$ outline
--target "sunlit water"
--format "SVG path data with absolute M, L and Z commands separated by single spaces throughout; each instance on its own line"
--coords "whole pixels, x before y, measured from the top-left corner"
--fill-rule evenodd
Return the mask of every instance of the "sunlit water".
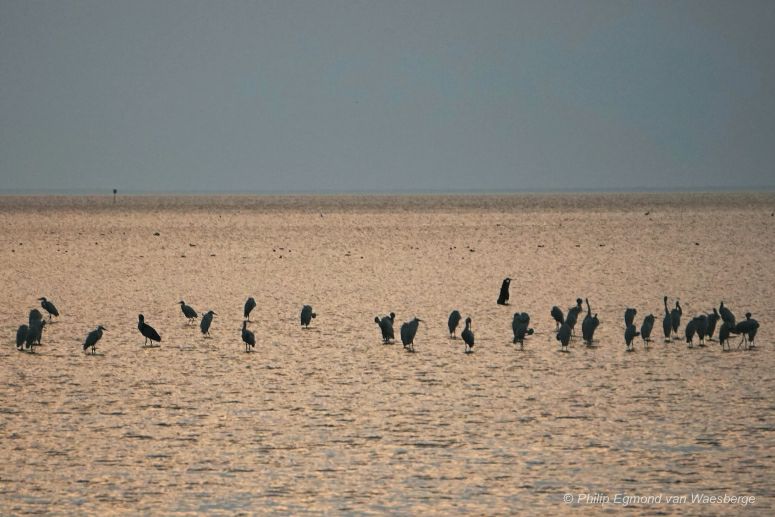
M 664 497 L 692 494 L 755 496 L 745 511 L 772 514 L 775 478 L 775 354 L 771 341 L 774 313 L 775 194 L 581 195 L 474 197 L 121 198 L 115 206 L 110 198 L 0 198 L 2 296 L 0 314 L 4 346 L 0 347 L 0 514 L 40 513 L 351 512 L 511 514 L 574 510 L 562 500 L 565 493 L 663 497 L 661 504 L 635 504 L 634 513 L 736 513 L 740 505 L 665 504 Z M 725 301 L 740 318 L 749 310 L 761 324 L 757 351 L 722 352 L 716 341 L 695 349 L 661 340 L 662 296 L 681 299 L 685 318 Z M 574 341 L 568 353 L 560 353 L 549 309 L 555 304 L 567 309 L 578 296 L 587 297 L 601 320 L 595 349 Z M 54 301 L 63 315 L 47 328 L 38 354 L 17 353 L 13 343 L 16 330 L 42 295 Z M 383 345 L 374 316 L 395 311 L 397 326 L 416 315 L 423 318 L 412 355 L 399 345 Z M 624 351 L 623 314 L 626 306 L 638 308 L 637 325 L 651 311 L 657 318 L 651 350 Z M 474 319 L 475 353 L 465 356 L 462 341 L 448 338 L 446 317 L 455 308 Z M 536 332 L 521 351 L 511 345 L 511 315 L 518 310 L 530 312 Z M 257 335 L 256 353 L 246 354 L 240 338 L 243 302 L 250 294 L 257 300 L 250 327 Z M 208 340 L 180 314 L 180 299 L 202 312 L 217 311 Z M 164 338 L 159 348 L 144 349 L 135 323 L 141 311 Z M 82 339 L 99 323 L 108 328 L 93 357 L 81 352 Z M 319 314 L 308 331 L 299 328 L 299 310 L 307 302 Z M 510 307 L 495 304 L 502 278 L 512 276 Z M 579 510 L 617 508 L 573 502 Z

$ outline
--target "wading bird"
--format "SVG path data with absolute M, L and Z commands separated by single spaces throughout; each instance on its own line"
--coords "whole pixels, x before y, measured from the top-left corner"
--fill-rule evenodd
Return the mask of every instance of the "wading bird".
M 675 308 L 670 312 L 671 320 L 671 326 L 673 334 L 677 334 L 682 314 L 682 309 L 679 300 L 676 300 Z
M 693 339 L 696 332 L 696 319 L 692 319 L 687 322 L 685 329 L 685 334 L 686 342 L 689 348 L 693 348 Z
M 145 323 L 143 314 L 139 314 L 138 319 L 138 329 L 145 339 L 143 347 L 147 345 L 149 340 L 151 341 L 151 346 L 154 346 L 152 342 L 160 342 L 161 338 L 155 329 L 149 325 Z
M 183 301 L 177 303 L 179 303 L 181 307 L 182 312 L 187 319 L 189 323 L 193 323 L 195 319 L 197 319 L 198 315 L 196 311 L 192 307 L 188 305 Z
M 385 344 L 389 344 L 391 340 L 394 340 L 394 335 L 393 324 L 395 317 L 395 313 L 391 312 L 388 316 L 385 316 L 381 318 L 378 316 L 375 317 L 375 322 L 379 325 L 384 345 Z
M 408 351 L 414 352 L 413 339 L 414 341 L 419 324 L 422 320 L 415 317 L 413 320 L 406 322 L 401 326 L 400 333 L 403 346 Z
M 22 350 L 25 345 L 29 327 L 23 324 L 17 329 L 16 340 L 16 346 L 17 350 Z
M 746 312 L 746 319 L 736 324 L 734 331 L 735 333 L 743 336 L 741 341 L 738 345 L 738 348 L 744 344 L 746 349 L 755 347 L 754 340 L 759 328 L 759 323 L 751 317 L 751 312 Z
M 249 316 L 252 310 L 256 307 L 256 303 L 254 298 L 253 297 L 249 297 L 245 303 L 244 308 L 244 319 L 250 322 L 249 317 Z
M 571 328 L 568 326 L 567 321 L 561 325 L 557 333 L 556 338 L 561 344 L 561 351 L 568 351 L 568 345 L 570 340 L 571 332 Z
M 699 342 L 699 347 L 705 347 L 705 338 L 707 334 L 708 330 L 708 316 L 705 314 L 701 314 L 692 319 L 695 323 L 695 328 L 696 332 Z
M 448 327 L 451 338 L 456 338 L 455 333 L 458 325 L 462 318 L 461 313 L 457 310 L 453 310 L 450 314 L 448 320 Z
M 708 315 L 708 325 L 707 336 L 709 340 L 713 340 L 713 337 L 717 323 L 720 318 L 720 316 L 716 308 L 713 308 L 713 312 Z
M 731 348 L 729 344 L 729 339 L 731 330 L 728 322 L 724 321 L 723 320 L 719 330 L 719 342 L 722 347 L 722 350 L 730 350 Z
M 203 335 L 210 337 L 209 329 L 211 325 L 214 315 L 218 315 L 214 311 L 210 310 L 204 314 L 200 323 L 200 329 Z
M 96 354 L 96 345 L 98 341 L 102 338 L 103 331 L 107 329 L 101 325 L 98 325 L 95 330 L 91 331 L 87 336 L 83 344 L 83 350 L 85 351 L 91 347 L 91 354 Z
M 563 311 L 557 306 L 553 306 L 550 313 L 552 317 L 556 323 L 556 327 L 555 331 L 558 331 L 560 327 L 565 321 Z
M 49 321 L 51 321 L 51 317 L 54 316 L 59 317 L 59 313 L 57 309 L 53 303 L 45 298 L 46 297 L 42 297 L 37 300 L 41 302 L 41 307 L 46 310 L 49 315 Z
M 465 321 L 465 327 L 461 334 L 461 336 L 465 344 L 465 348 L 464 352 L 469 353 L 473 352 L 474 342 L 475 340 L 473 331 L 471 330 L 472 320 L 470 317 L 467 317 Z
M 568 309 L 567 315 L 565 320 L 565 324 L 569 326 L 572 335 L 575 335 L 575 326 L 578 320 L 578 316 L 582 310 L 582 299 L 577 297 L 576 305 Z
M 582 336 L 584 343 L 588 346 L 592 346 L 595 331 L 599 324 L 597 314 L 592 315 L 590 305 L 587 298 L 585 300 L 587 307 L 587 314 L 582 322 Z
M 525 312 L 515 312 L 512 320 L 513 344 L 519 343 L 521 351 L 524 347 L 524 340 L 527 335 L 532 335 L 535 331 L 531 328 L 529 328 L 530 318 L 529 314 Z
M 639 336 L 640 333 L 636 330 L 635 324 L 629 324 L 626 329 L 624 335 L 626 346 L 627 351 L 631 351 L 634 350 L 633 341 L 635 337 Z
M 308 305 L 304 305 L 301 311 L 300 317 L 301 325 L 308 329 L 312 319 L 316 318 L 316 313 L 313 312 L 312 306 Z
M 624 315 L 625 326 L 627 327 L 634 324 L 634 320 L 637 313 L 637 310 L 634 308 L 626 308 Z
M 502 305 L 507 305 L 509 298 L 509 287 L 511 279 L 508 277 L 503 280 L 497 302 L 497 304 Z
M 242 325 L 241 334 L 242 340 L 245 344 L 245 352 L 250 352 L 255 346 L 255 336 L 253 332 L 247 329 L 247 320 L 244 320 Z
M 650 314 L 645 317 L 641 326 L 640 334 L 643 341 L 646 348 L 651 341 L 650 336 L 655 322 L 655 318 L 653 314 Z
M 670 311 L 667 304 L 668 297 L 664 295 L 664 309 L 663 330 L 665 342 L 671 341 L 672 321 Z
M 723 301 L 721 301 L 720 306 L 718 311 L 722 320 L 727 323 L 731 332 L 735 328 L 736 324 L 736 319 L 734 315 L 731 310 L 730 310 L 725 306 Z

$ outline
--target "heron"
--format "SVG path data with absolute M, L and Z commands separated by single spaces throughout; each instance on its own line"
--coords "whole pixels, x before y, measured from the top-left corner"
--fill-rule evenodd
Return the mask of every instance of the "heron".
M 743 337 L 737 348 L 744 344 L 746 349 L 755 347 L 754 340 L 759 328 L 759 323 L 751 317 L 751 312 L 746 312 L 746 319 L 736 324 L 734 331 L 737 334 L 742 334 Z
M 254 298 L 253 297 L 249 297 L 245 303 L 244 308 L 244 319 L 250 322 L 249 317 L 249 316 L 252 310 L 256 307 L 256 303 Z
M 43 329 L 46 324 L 46 320 L 36 320 L 29 325 L 28 330 L 26 336 L 25 345 L 24 349 L 34 353 L 34 346 L 41 344 L 41 340 Z
M 582 336 L 583 340 L 587 346 L 592 346 L 593 342 L 594 333 L 599 324 L 599 320 L 596 313 L 592 316 L 591 308 L 587 298 L 585 302 L 587 306 L 587 313 L 582 323 Z
M 716 308 L 713 308 L 713 312 L 708 315 L 708 325 L 707 336 L 709 340 L 713 340 L 713 337 L 717 323 L 720 318 L 720 316 Z
M 28 321 L 31 326 L 35 321 L 39 321 L 43 319 L 43 316 L 41 312 L 37 309 L 32 309 L 29 313 Z
M 559 330 L 560 325 L 565 322 L 563 311 L 557 306 L 553 306 L 550 313 L 552 317 L 556 321 L 556 326 L 555 331 Z
M 560 327 L 558 331 L 556 336 L 556 340 L 560 341 L 561 347 L 561 351 L 568 351 L 567 349 L 570 339 L 571 333 L 571 329 L 566 320 Z
M 255 348 L 255 336 L 253 332 L 247 329 L 247 320 L 244 320 L 243 322 L 241 335 L 242 339 L 245 344 L 245 352 L 250 352 L 251 348 Z
M 460 312 L 457 310 L 453 310 L 450 314 L 448 320 L 448 327 L 451 339 L 455 339 L 456 337 L 455 333 L 460 321 L 462 317 Z
M 461 336 L 465 344 L 465 353 L 472 353 L 474 345 L 475 340 L 473 331 L 471 329 L 472 321 L 471 317 L 467 317 L 465 321 L 465 329 L 461 332 Z
M 650 337 L 655 321 L 655 316 L 652 314 L 650 314 L 645 317 L 641 326 L 640 334 L 643 341 L 646 348 L 651 340 Z
M 689 348 L 693 348 L 693 338 L 696 333 L 696 329 L 697 323 L 695 319 L 692 319 L 687 322 L 685 329 L 685 334 L 686 342 Z
M 214 311 L 210 310 L 207 313 L 203 314 L 202 319 L 200 323 L 200 330 L 204 336 L 210 337 L 209 329 L 211 325 L 214 315 L 218 315 Z
M 578 316 L 582 310 L 582 298 L 577 298 L 576 305 L 568 309 L 567 315 L 565 321 L 566 324 L 570 327 L 572 335 L 575 335 L 575 326 L 578 320 Z
M 18 329 L 16 336 L 16 346 L 17 350 L 22 350 L 24 347 L 29 329 L 28 325 L 21 324 Z
M 138 319 L 138 329 L 145 339 L 143 347 L 147 345 L 149 340 L 151 341 L 151 346 L 154 346 L 152 342 L 160 342 L 161 338 L 155 329 L 149 325 L 145 323 L 144 316 L 141 314 L 139 314 Z
M 671 341 L 672 326 L 672 322 L 669 308 L 667 303 L 668 297 L 664 295 L 664 307 L 663 330 L 665 342 Z
M 500 289 L 500 293 L 496 304 L 503 305 L 507 305 L 509 298 L 509 287 L 511 279 L 507 276 L 503 281 Z
M 680 305 L 680 301 L 676 300 L 675 306 L 670 313 L 671 321 L 671 327 L 674 334 L 677 334 L 682 314 L 682 309 Z
M 728 323 L 728 327 L 730 328 L 730 331 L 735 328 L 736 324 L 736 319 L 734 315 L 731 310 L 730 310 L 725 306 L 723 301 L 721 301 L 720 306 L 718 311 L 722 320 Z
M 87 336 L 83 344 L 83 350 L 85 351 L 90 348 L 93 355 L 96 354 L 96 344 L 102 337 L 104 330 L 108 330 L 104 326 L 98 325 L 95 330 L 91 331 Z
M 722 350 L 729 350 L 732 348 L 729 344 L 729 339 L 731 331 L 730 324 L 726 321 L 722 321 L 719 331 L 719 342 L 722 347 Z
M 692 319 L 695 323 L 695 328 L 696 332 L 699 342 L 699 347 L 705 347 L 705 338 L 707 334 L 708 330 L 708 315 L 704 314 L 700 314 Z
M 42 297 L 37 300 L 41 302 L 41 307 L 46 310 L 49 316 L 49 321 L 51 321 L 51 317 L 54 316 L 59 317 L 59 313 L 57 309 L 53 303 L 49 300 L 44 297 Z
M 308 329 L 310 323 L 312 319 L 316 318 L 316 313 L 313 312 L 312 306 L 308 305 L 304 305 L 301 311 L 300 317 L 301 325 Z
M 520 349 L 524 350 L 524 340 L 527 335 L 532 335 L 535 329 L 529 328 L 530 317 L 528 313 L 524 312 L 515 312 L 512 320 L 513 344 L 520 343 Z
M 624 335 L 626 346 L 627 351 L 633 351 L 634 349 L 633 342 L 634 338 L 640 335 L 640 332 L 637 331 L 634 324 L 629 324 L 626 329 Z
M 402 343 L 404 347 L 407 351 L 414 352 L 413 339 L 414 341 L 419 324 L 422 320 L 416 317 L 408 322 L 403 323 L 401 327 L 400 332 Z
M 193 323 L 195 319 L 197 319 L 198 315 L 196 311 L 192 307 L 188 305 L 183 301 L 181 300 L 179 303 L 181 307 L 182 312 L 187 319 L 189 323 Z
M 637 313 L 637 310 L 634 308 L 626 308 L 625 311 L 624 316 L 625 326 L 627 327 L 634 324 L 634 320 Z
M 391 312 L 390 314 L 381 318 L 378 316 L 375 317 L 375 322 L 379 325 L 381 332 L 384 344 L 389 344 L 391 340 L 394 340 L 394 335 L 393 324 L 395 317 L 395 313 Z

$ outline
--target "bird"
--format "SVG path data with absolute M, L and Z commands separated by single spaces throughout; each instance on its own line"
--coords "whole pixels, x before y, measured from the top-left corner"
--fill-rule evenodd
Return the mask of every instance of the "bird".
M 733 332 L 737 334 L 742 334 L 743 338 L 737 348 L 744 344 L 746 349 L 754 347 L 754 340 L 759 328 L 759 323 L 751 317 L 751 312 L 746 312 L 746 319 L 736 324 Z
M 671 318 L 671 327 L 674 334 L 677 334 L 682 314 L 682 309 L 679 300 L 676 300 L 675 308 L 673 308 L 670 314 Z
M 203 314 L 202 319 L 200 323 L 200 329 L 203 335 L 210 337 L 209 331 L 214 315 L 218 315 L 214 311 L 210 310 L 207 313 Z
M 509 298 L 509 287 L 511 279 L 507 276 L 503 281 L 500 289 L 500 293 L 496 304 L 503 305 L 507 305 Z
M 696 326 L 697 324 L 695 319 L 692 319 L 687 322 L 685 329 L 685 333 L 686 343 L 688 344 L 689 348 L 693 348 L 693 339 L 696 332 Z
M 457 310 L 453 310 L 450 314 L 448 320 L 448 327 L 450 335 L 452 339 L 456 338 L 455 332 L 460 321 L 462 317 L 460 312 Z
M 650 337 L 653 327 L 655 320 L 654 314 L 650 314 L 645 317 L 641 326 L 640 334 L 645 346 L 647 347 L 650 341 Z
M 35 320 L 28 328 L 25 340 L 24 349 L 30 352 L 34 352 L 34 345 L 41 345 L 41 339 L 43 328 L 47 322 L 44 320 Z M 17 333 L 18 336 L 18 330 Z
M 633 324 L 634 324 L 634 319 L 638 311 L 634 308 L 626 308 L 625 311 L 624 315 L 625 327 L 627 327 Z
M 92 354 L 96 354 L 96 345 L 98 341 L 102 338 L 103 332 L 106 328 L 101 325 L 98 325 L 95 330 L 91 331 L 87 336 L 83 344 L 83 350 L 85 351 L 90 348 Z
M 247 329 L 247 320 L 244 320 L 243 322 L 241 334 L 242 339 L 245 344 L 245 352 L 250 352 L 251 348 L 255 348 L 255 336 L 253 332 Z
M 734 329 L 736 325 L 736 319 L 734 315 L 731 310 L 730 310 L 725 306 L 723 301 L 721 301 L 720 306 L 718 311 L 722 320 L 728 323 L 728 328 L 729 326 L 730 331 Z
M 32 325 L 34 321 L 39 321 L 43 319 L 43 316 L 41 312 L 37 309 L 31 309 L 29 313 L 28 320 L 29 324 Z
M 254 298 L 253 297 L 249 297 L 245 303 L 244 308 L 244 319 L 245 319 L 250 322 L 249 317 L 249 316 L 252 310 L 256 307 L 256 303 Z
M 53 303 L 45 298 L 46 297 L 42 297 L 37 300 L 41 302 L 41 307 L 46 310 L 49 315 L 49 321 L 51 321 L 51 317 L 54 316 L 59 317 L 59 313 L 57 309 Z
M 465 353 L 469 353 L 473 352 L 474 342 L 474 334 L 471 328 L 472 321 L 471 317 L 467 317 L 465 321 L 465 329 L 461 332 L 461 336 L 465 344 Z
M 668 297 L 664 295 L 664 311 L 665 313 L 663 321 L 663 330 L 665 342 L 671 341 L 672 321 L 671 316 L 667 303 Z
M 708 314 L 708 325 L 707 336 L 709 340 L 713 340 L 713 337 L 717 323 L 720 318 L 720 316 L 716 308 L 713 308 L 712 313 Z
M 185 317 L 187 318 L 189 323 L 192 323 L 198 316 L 197 312 L 190 306 L 185 303 L 182 299 L 179 303 L 182 311 Z
M 149 325 L 145 323 L 143 314 L 139 314 L 138 319 L 138 329 L 145 339 L 143 347 L 147 345 L 149 340 L 151 341 L 151 346 L 155 346 L 153 344 L 154 341 L 159 342 L 161 341 L 161 337 L 154 328 Z
M 559 330 L 560 325 L 565 322 L 563 311 L 556 305 L 552 307 L 550 314 L 556 323 L 556 331 Z
M 729 342 L 730 333 L 731 329 L 729 323 L 723 320 L 719 330 L 719 342 L 722 347 L 722 350 L 727 350 L 731 349 Z
M 708 328 L 708 315 L 704 314 L 700 314 L 692 319 L 695 323 L 695 328 L 696 332 L 699 342 L 699 347 L 705 347 L 705 338 L 707 334 Z
M 395 317 L 395 313 L 391 312 L 390 314 L 381 318 L 378 316 L 375 317 L 375 322 L 379 325 L 381 332 L 384 344 L 389 344 L 391 340 L 394 340 L 394 335 L 393 324 Z
M 402 343 L 404 347 L 407 351 L 414 352 L 413 340 L 414 340 L 419 324 L 422 320 L 416 317 L 408 322 L 403 323 L 401 327 L 400 332 Z
M 571 333 L 571 329 L 565 321 L 560 327 L 557 333 L 556 338 L 561 344 L 561 351 L 568 351 L 567 349 L 570 339 Z
M 26 344 L 26 340 L 29 328 L 27 325 L 21 324 L 18 329 L 16 336 L 16 346 L 17 350 L 22 350 Z
M 626 343 L 627 351 L 633 351 L 634 349 L 633 342 L 634 338 L 641 334 L 636 330 L 635 324 L 631 324 L 627 326 L 624 335 L 625 341 Z
M 565 321 L 566 324 L 570 327 L 572 335 L 575 335 L 575 326 L 577 322 L 579 313 L 582 311 L 582 299 L 577 297 L 576 305 L 568 309 L 567 315 Z
M 530 317 L 528 313 L 524 312 L 515 312 L 512 320 L 513 340 L 513 344 L 520 343 L 520 350 L 524 349 L 524 340 L 526 335 L 532 335 L 535 329 L 529 328 Z
M 308 305 L 303 305 L 300 316 L 301 325 L 308 329 L 310 323 L 313 318 L 316 318 L 316 313 L 313 312 L 312 306 Z
M 594 333 L 599 324 L 599 320 L 596 313 L 592 316 L 590 305 L 587 298 L 585 300 L 587 307 L 587 314 L 582 322 L 582 336 L 583 340 L 587 346 L 592 346 L 593 342 Z

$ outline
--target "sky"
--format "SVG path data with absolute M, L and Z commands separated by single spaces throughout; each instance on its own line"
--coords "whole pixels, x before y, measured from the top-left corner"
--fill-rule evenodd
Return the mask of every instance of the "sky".
M 754 189 L 775 187 L 775 2 L 770 0 L 516 1 L 471 0 L 271 1 L 124 0 L 68 1 L 0 0 L 0 192 L 34 191 L 131 192 L 473 192 Z

